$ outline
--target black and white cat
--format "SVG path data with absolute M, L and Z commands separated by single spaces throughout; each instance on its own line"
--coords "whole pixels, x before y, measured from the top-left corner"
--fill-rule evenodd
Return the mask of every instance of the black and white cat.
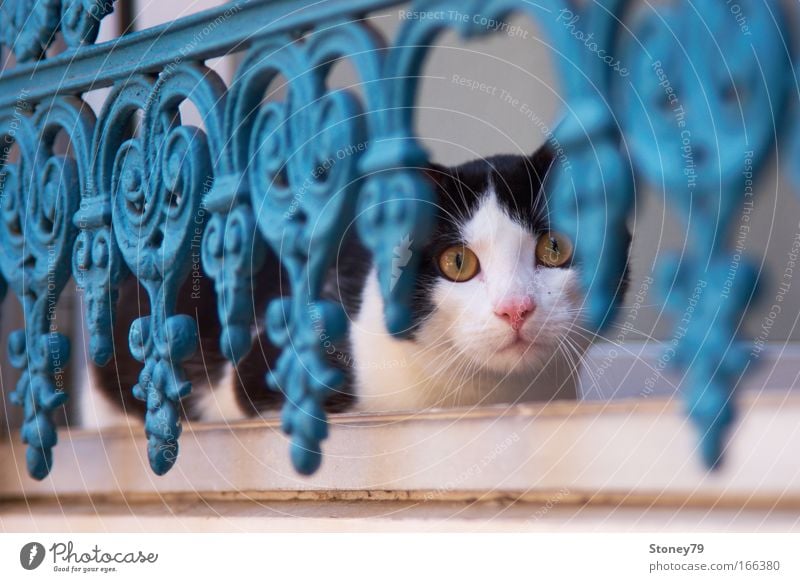
M 424 248 L 413 300 L 413 327 L 409 339 L 395 339 L 386 331 L 376 273 L 368 253 L 351 235 L 336 263 L 333 292 L 351 319 L 348 341 L 331 360 L 345 371 L 346 387 L 328 403 L 331 410 L 379 411 L 501 403 L 574 397 L 573 376 L 587 343 L 579 323 L 582 303 L 577 267 L 572 263 L 572 241 L 548 228 L 548 205 L 543 183 L 554 157 L 546 146 L 531 156 L 497 156 L 450 168 L 434 166 L 427 171 L 437 188 L 438 208 L 435 229 Z M 220 329 L 212 283 L 204 279 L 199 293 L 182 293 L 178 310 L 197 318 L 201 349 L 185 366 L 195 389 L 185 402 L 186 418 L 213 421 L 225 421 L 254 416 L 280 405 L 280 395 L 268 389 L 264 377 L 279 355 L 261 330 L 254 331 L 259 341 L 235 368 L 220 355 L 218 344 Z M 143 404 L 130 397 L 130 388 L 136 383 L 140 365 L 128 355 L 126 331 L 133 319 L 147 313 L 147 305 L 139 307 L 143 296 L 133 279 L 122 287 L 115 330 L 115 345 L 122 347 L 110 365 L 93 371 L 90 383 L 100 390 L 86 389 L 81 408 L 83 425 L 107 424 L 114 417 L 108 405 L 143 417 Z M 261 314 L 270 300 L 279 296 L 280 263 L 271 255 L 254 285 L 254 308 Z

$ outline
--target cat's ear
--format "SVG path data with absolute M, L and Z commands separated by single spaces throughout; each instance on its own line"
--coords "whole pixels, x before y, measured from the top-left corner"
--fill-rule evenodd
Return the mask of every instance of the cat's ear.
M 555 161 L 555 156 L 553 151 L 549 144 L 545 143 L 535 152 L 528 158 L 535 176 L 538 180 L 540 188 L 544 188 L 547 177 Z
M 447 184 L 452 177 L 448 168 L 442 165 L 430 162 L 425 169 L 425 174 L 434 184 L 439 190 L 445 190 Z

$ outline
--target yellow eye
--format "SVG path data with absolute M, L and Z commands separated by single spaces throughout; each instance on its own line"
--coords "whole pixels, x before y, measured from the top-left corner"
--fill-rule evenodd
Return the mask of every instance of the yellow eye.
M 550 231 L 541 234 L 537 242 L 536 253 L 537 261 L 541 264 L 547 267 L 560 267 L 564 265 L 571 259 L 573 250 L 572 243 L 569 238 L 556 232 Z
M 478 259 L 474 252 L 466 246 L 460 245 L 454 245 L 444 250 L 440 255 L 438 259 L 439 270 L 444 277 L 455 282 L 464 282 L 469 280 L 476 276 L 480 270 L 480 264 Z

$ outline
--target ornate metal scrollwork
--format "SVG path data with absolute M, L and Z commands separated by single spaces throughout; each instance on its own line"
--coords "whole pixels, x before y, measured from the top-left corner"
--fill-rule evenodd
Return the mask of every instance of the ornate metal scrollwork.
M 676 321 L 673 339 L 662 359 L 684 373 L 683 383 L 688 413 L 700 431 L 700 449 L 707 464 L 714 467 L 720 460 L 735 412 L 732 392 L 751 363 L 747 348 L 735 340 L 743 314 L 754 297 L 760 269 L 730 245 L 731 237 L 747 236 L 755 191 L 745 183 L 754 179 L 774 144 L 776 132 L 767 111 L 781 111 L 788 92 L 791 68 L 784 47 L 785 33 L 772 11 L 781 12 L 780 6 L 767 7 L 763 2 L 748 1 L 740 3 L 746 10 L 750 35 L 745 33 L 727 5 L 709 5 L 701 15 L 685 4 L 670 4 L 642 14 L 633 28 L 636 38 L 622 47 L 632 73 L 629 84 L 619 84 L 617 108 L 637 171 L 646 183 L 665 190 L 685 227 L 688 241 L 680 256 L 672 254 L 661 261 L 657 278 L 666 310 Z M 728 42 L 721 48 L 717 39 L 738 37 L 743 42 Z
M 732 252 L 727 239 L 743 201 L 742 166 L 758 171 L 777 133 L 762 110 L 780 108 L 789 91 L 783 31 L 764 2 L 740 0 L 749 15 L 747 42 L 728 44 L 725 57 L 712 38 L 742 33 L 726 5 L 710 7 L 701 17 L 683 2 L 659 6 L 633 25 L 640 44 L 628 42 L 619 22 L 628 6 L 627 0 L 557 1 L 543 6 L 518 0 L 416 0 L 411 10 L 440 16 L 405 20 L 389 46 L 360 16 L 388 3 L 365 0 L 332 4 L 319 14 L 264 0 L 233 2 L 177 27 L 135 33 L 106 48 L 80 46 L 94 42 L 100 20 L 114 9 L 111 0 L 16 0 L 0 4 L 0 42 L 12 48 L 20 65 L 3 73 L 7 87 L 66 77 L 62 68 L 73 67 L 64 87 L 32 88 L 39 104 L 6 111 L 0 121 L 4 150 L 0 188 L 0 272 L 23 305 L 27 326 L 10 337 L 12 364 L 25 370 L 13 398 L 26 409 L 23 430 L 30 472 L 39 479 L 47 475 L 56 438 L 52 412 L 67 397 L 57 382 L 70 346 L 47 319 L 69 277 L 69 254 L 76 281 L 86 297 L 91 359 L 101 365 L 109 362 L 117 287 L 132 273 L 147 291 L 151 310 L 130 329 L 130 350 L 144 366 L 134 393 L 146 402 L 150 465 L 161 475 L 175 463 L 180 432 L 179 401 L 190 389 L 180 362 L 196 348 L 195 322 L 175 312 L 176 293 L 190 270 L 189 252 L 201 229 L 203 267 L 215 281 L 222 324 L 221 348 L 230 361 L 239 361 L 251 347 L 253 280 L 269 249 L 281 258 L 292 294 L 269 305 L 266 324 L 271 338 L 283 351 L 270 383 L 286 395 L 282 428 L 292 436 L 292 462 L 301 473 L 312 473 L 321 463 L 321 442 L 327 435 L 324 401 L 341 383 L 341 373 L 328 367 L 319 330 L 335 342 L 347 325 L 340 306 L 321 300 L 323 277 L 346 226 L 352 222 L 376 259 L 388 330 L 400 337 L 409 330 L 411 294 L 420 244 L 431 226 L 433 192 L 420 170 L 429 160 L 412 131 L 417 84 L 425 59 L 439 34 L 451 28 L 465 39 L 487 35 L 513 12 L 523 12 L 545 28 L 556 68 L 561 72 L 565 118 L 550 138 L 559 153 L 549 190 L 558 229 L 573 235 L 587 297 L 587 324 L 593 334 L 608 324 L 620 299 L 619 284 L 627 266 L 625 226 L 634 202 L 634 170 L 640 181 L 667 190 L 694 241 L 679 261 L 661 261 L 666 309 L 681 322 L 688 299 L 694 301 L 690 321 L 679 326 L 673 362 L 686 371 L 688 411 L 701 430 L 703 455 L 709 466 L 718 463 L 732 415 L 731 392 L 749 363 L 734 339 L 741 312 L 754 293 L 757 270 Z M 230 89 L 199 61 L 243 48 L 247 50 Z M 336 60 L 349 60 L 362 82 L 363 94 L 329 88 L 326 80 Z M 115 85 L 97 121 L 77 97 L 41 97 Z M 42 57 L 59 30 L 73 53 L 60 60 L 24 63 Z M 183 101 L 191 101 L 204 119 L 204 129 L 183 125 L 178 109 Z M 138 43 L 170 49 L 138 63 L 133 57 Z M 263 99 L 277 77 L 287 80 L 287 95 L 281 100 Z M 59 131 L 70 137 L 68 156 L 53 146 Z M 113 47 L 126 56 L 114 62 Z M 19 161 L 8 158 L 15 143 Z M 202 35 L 213 24 L 214 38 Z
M 9 358 L 13 366 L 24 370 L 11 400 L 24 408 L 24 420 L 21 432 L 23 442 L 28 444 L 27 461 L 29 473 L 36 479 L 45 478 L 52 465 L 52 449 L 58 441 L 52 412 L 67 400 L 64 369 L 69 359 L 70 341 L 60 332 L 56 309 L 59 296 L 70 277 L 69 260 L 77 231 L 72 222 L 81 191 L 88 181 L 87 166 L 94 116 L 86 105 L 74 98 L 57 98 L 40 106 L 32 116 L 25 110 L 29 107 L 24 100 L 0 121 L 4 150 L 0 198 L 2 206 L 0 269 L 22 304 L 25 321 L 24 329 L 14 331 L 9 338 Z M 61 131 L 70 137 L 74 156 L 57 153 L 54 140 Z M 13 143 L 18 147 L 19 160 L 11 164 L 9 157 Z
M 112 341 L 112 329 L 118 293 L 118 285 L 129 272 L 112 231 L 112 205 L 114 161 L 118 151 L 129 136 L 136 112 L 144 106 L 152 81 L 144 78 L 133 79 L 125 86 L 118 86 L 110 95 L 97 123 L 96 131 L 93 137 L 92 180 L 82 192 L 80 206 L 74 220 L 80 231 L 76 241 L 73 257 L 73 269 L 78 287 L 83 291 L 86 308 L 86 321 L 89 333 L 89 355 L 96 364 L 105 365 L 112 359 L 115 347 Z
M 93 44 L 97 38 L 101 21 L 107 16 L 113 12 L 115 0 L 61 0 L 61 16 L 60 29 L 68 47 L 75 47 L 85 44 Z
M 216 113 L 223 95 L 223 84 L 210 70 L 198 65 L 182 65 L 156 79 L 143 77 L 123 83 L 109 98 L 97 132 L 98 166 L 96 173 L 104 189 L 109 186 L 114 240 L 127 266 L 148 293 L 150 313 L 137 319 L 130 330 L 130 349 L 135 358 L 145 364 L 133 394 L 147 403 L 146 428 L 150 465 L 157 474 L 163 474 L 171 468 L 177 458 L 178 440 L 181 430 L 179 400 L 192 389 L 180 364 L 197 348 L 196 324 L 190 316 L 175 314 L 176 294 L 190 270 L 191 242 L 197 228 L 205 227 L 201 205 L 204 184 L 209 183 L 213 174 L 206 131 L 180 124 L 179 105 L 189 98 L 201 112 L 207 129 L 216 140 L 220 137 Z M 144 112 L 138 135 L 128 135 L 122 130 L 137 110 Z M 98 265 L 98 274 L 106 284 L 113 286 L 115 277 L 107 276 L 108 270 Z M 108 318 L 97 320 L 101 326 L 107 325 Z
M 315 319 L 321 320 L 324 331 L 334 342 L 346 330 L 346 321 L 340 307 L 320 300 L 326 270 L 335 254 L 336 244 L 353 216 L 358 188 L 356 166 L 364 141 L 360 103 L 348 91 L 327 91 L 324 84 L 325 74 L 338 54 L 329 52 L 325 33 L 311 33 L 301 42 L 282 36 L 255 46 L 244 61 L 232 88 L 230 102 L 234 116 L 228 119 L 240 125 L 240 150 L 235 159 L 239 172 L 247 176 L 253 209 L 262 234 L 280 258 L 288 274 L 292 297 L 273 302 L 268 309 L 267 326 L 271 340 L 283 350 L 269 383 L 287 397 L 282 416 L 284 430 L 292 436 L 292 459 L 299 472 L 312 473 L 320 464 L 320 443 L 328 434 L 323 402 L 341 382 L 341 373 L 328 367 Z M 278 74 L 289 80 L 287 99 L 259 106 L 266 90 Z
M 58 28 L 60 16 L 60 0 L 19 0 L 10 2 L 3 2 L 0 6 L 0 38 L 5 46 L 12 47 L 17 60 L 22 62 L 39 58 L 45 51 L 53 39 Z
M 114 0 L 5 0 L 0 6 L 0 43 L 12 48 L 18 62 L 24 62 L 40 58 L 55 40 L 57 32 L 61 32 L 67 46 L 73 48 L 81 45 L 94 43 L 97 37 L 101 20 L 112 12 Z

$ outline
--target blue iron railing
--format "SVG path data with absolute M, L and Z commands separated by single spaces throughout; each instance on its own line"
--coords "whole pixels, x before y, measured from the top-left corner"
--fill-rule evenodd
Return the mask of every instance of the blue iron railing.
M 202 228 L 202 265 L 218 289 L 222 351 L 236 362 L 251 345 L 251 283 L 269 245 L 280 253 L 294 295 L 272 303 L 267 314 L 269 336 L 284 351 L 270 383 L 284 392 L 283 428 L 292 438 L 291 459 L 300 473 L 312 473 L 319 465 L 327 427 L 323 403 L 342 378 L 327 365 L 312 319 L 319 313 L 329 337 L 343 334 L 347 324 L 340 306 L 320 300 L 322 276 L 345 226 L 357 216 L 359 234 L 377 259 L 389 330 L 400 335 L 408 327 L 416 252 L 400 274 L 393 268 L 394 250 L 403 241 L 422 241 L 430 225 L 432 190 L 420 169 L 429 159 L 412 131 L 416 91 L 424 60 L 443 31 L 454 28 L 464 40 L 498 31 L 511 13 L 525 13 L 544 30 L 562 81 L 563 119 L 552 138 L 570 164 L 557 164 L 550 194 L 559 229 L 574 236 L 592 328 L 601 331 L 613 317 L 627 260 L 625 226 L 634 206 L 635 181 L 658 188 L 681 213 L 693 243 L 679 257 L 662 261 L 659 281 L 667 309 L 675 316 L 677 332 L 663 360 L 686 371 L 687 409 L 699 430 L 704 460 L 712 467 L 719 460 L 733 415 L 732 392 L 753 358 L 735 342 L 741 314 L 753 295 L 759 271 L 738 254 L 728 239 L 733 224 L 746 220 L 749 195 L 745 176 L 756 175 L 776 139 L 776 127 L 795 86 L 780 6 L 763 0 L 695 4 L 683 0 L 643 10 L 624 0 L 599 0 L 573 5 L 564 0 L 537 3 L 524 0 L 416 0 L 393 39 L 384 39 L 364 16 L 403 3 L 392 0 L 322 0 L 312 6 L 296 0 L 243 0 L 95 46 L 99 21 L 114 9 L 109 0 L 5 0 L 0 7 L 0 42 L 13 51 L 18 64 L 0 74 L 0 131 L 4 148 L 1 179 L 0 270 L 24 308 L 25 328 L 10 334 L 10 361 L 24 372 L 11 399 L 25 409 L 22 439 L 28 444 L 28 471 L 38 480 L 49 474 L 56 437 L 52 414 L 66 399 L 63 372 L 70 346 L 50 316 L 70 276 L 84 292 L 92 360 L 103 366 L 112 357 L 111 327 L 119 283 L 131 271 L 149 295 L 151 314 L 136 320 L 130 331 L 130 350 L 143 366 L 134 394 L 147 403 L 146 429 L 151 467 L 158 475 L 170 470 L 177 457 L 180 426 L 178 402 L 191 388 L 180 363 L 197 349 L 196 327 L 190 316 L 175 314 L 176 294 L 189 273 L 192 238 Z M 361 81 L 364 96 L 326 85 L 334 61 L 351 61 Z M 204 60 L 233 52 L 244 53 L 230 87 L 204 65 Z M 97 119 L 80 95 L 99 87 L 113 87 Z M 179 106 L 188 100 L 203 115 L 203 129 L 181 123 Z M 286 99 L 263 102 L 271 82 L 280 76 L 289 84 Z M 353 152 L 322 175 L 313 174 L 317 163 L 348 147 Z M 43 58 L 58 31 L 64 36 L 66 52 Z M 70 137 L 68 153 L 57 153 L 53 143 L 60 132 Z

